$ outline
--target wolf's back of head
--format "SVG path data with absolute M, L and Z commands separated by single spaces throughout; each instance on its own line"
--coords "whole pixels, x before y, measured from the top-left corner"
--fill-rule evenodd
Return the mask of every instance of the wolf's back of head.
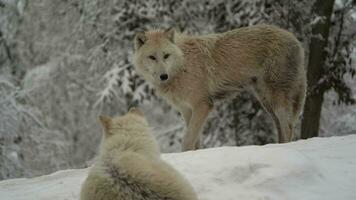
M 135 108 L 131 108 L 129 112 L 122 116 L 117 116 L 112 118 L 108 116 L 100 116 L 99 119 L 102 125 L 103 131 L 103 140 L 101 145 L 101 149 L 102 153 L 112 151 L 131 151 L 140 152 L 145 151 L 150 152 L 156 154 L 158 148 L 154 137 L 151 133 L 148 123 L 143 113 L 139 109 Z

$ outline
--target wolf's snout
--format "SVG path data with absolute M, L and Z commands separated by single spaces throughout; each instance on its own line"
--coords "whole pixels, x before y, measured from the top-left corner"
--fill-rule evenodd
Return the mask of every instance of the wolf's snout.
M 160 80 L 163 81 L 169 80 L 168 79 L 168 74 L 161 74 L 160 76 Z

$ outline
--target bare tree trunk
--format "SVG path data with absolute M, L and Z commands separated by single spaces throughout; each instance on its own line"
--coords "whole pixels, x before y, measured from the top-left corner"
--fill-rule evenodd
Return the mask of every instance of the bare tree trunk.
M 323 100 L 324 89 L 318 86 L 318 82 L 319 82 L 322 76 L 322 71 L 325 59 L 327 54 L 325 50 L 324 50 L 327 46 L 330 27 L 331 26 L 330 21 L 331 15 L 333 11 L 334 0 L 317 0 L 313 6 L 313 12 L 317 17 L 316 22 L 313 26 L 312 31 L 312 36 L 310 44 L 309 60 L 308 65 L 307 73 L 308 89 L 308 93 L 305 104 L 301 130 L 301 138 L 304 139 L 318 136 L 320 121 L 320 117 Z

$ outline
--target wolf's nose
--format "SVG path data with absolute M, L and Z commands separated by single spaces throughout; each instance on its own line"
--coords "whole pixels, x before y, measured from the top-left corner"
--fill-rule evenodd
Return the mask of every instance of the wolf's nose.
M 168 74 L 161 74 L 160 77 L 161 82 L 162 81 L 166 81 L 168 78 Z

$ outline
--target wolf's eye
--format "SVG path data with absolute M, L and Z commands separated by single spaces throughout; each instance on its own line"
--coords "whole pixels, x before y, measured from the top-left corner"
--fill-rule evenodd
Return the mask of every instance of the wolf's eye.
M 152 60 L 156 60 L 156 57 L 151 55 L 148 57 Z
M 169 54 L 165 54 L 164 57 L 164 59 L 166 59 L 171 55 Z

